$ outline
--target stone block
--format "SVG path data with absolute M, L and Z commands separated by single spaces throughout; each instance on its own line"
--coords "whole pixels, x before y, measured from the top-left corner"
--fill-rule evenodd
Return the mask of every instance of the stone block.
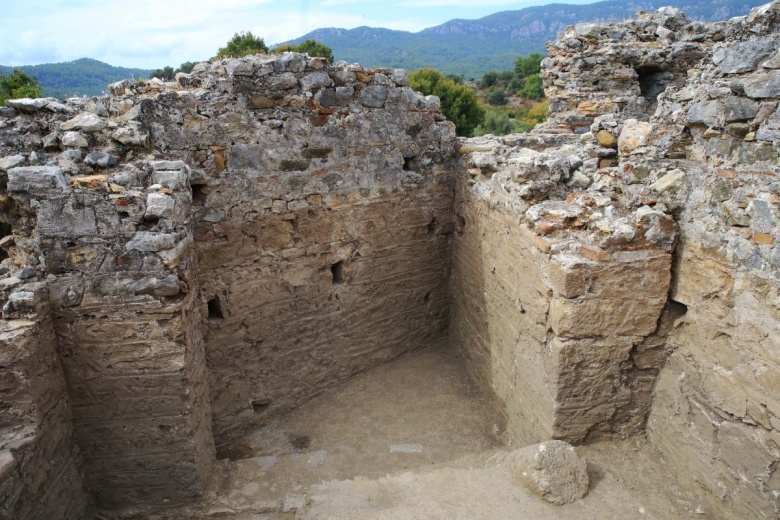
M 509 459 L 514 475 L 523 486 L 536 495 L 555 505 L 564 505 L 574 503 L 587 495 L 589 488 L 589 478 L 587 472 L 587 463 L 579 455 L 574 447 L 563 441 L 553 440 L 518 450 L 509 455 Z
M 12 168 L 8 170 L 8 180 L 7 189 L 11 192 L 24 192 L 34 195 L 45 195 L 54 191 L 66 191 L 68 187 L 61 169 L 55 166 L 28 166 Z

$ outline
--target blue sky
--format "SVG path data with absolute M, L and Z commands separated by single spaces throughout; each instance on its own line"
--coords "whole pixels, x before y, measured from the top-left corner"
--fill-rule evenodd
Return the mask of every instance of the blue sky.
M 250 30 L 271 45 L 298 37 L 316 28 L 329 27 L 353 28 L 363 25 L 413 31 L 440 24 L 454 18 L 476 19 L 499 11 L 553 3 L 549 0 L 402 0 L 394 2 L 385 0 L 60 0 L 39 0 L 35 1 L 3 0 L 0 21 L 0 65 L 22 65 L 66 61 L 88 57 L 119 66 L 147 68 L 158 68 L 167 65 L 176 66 L 183 62 L 208 59 L 237 32 Z M 591 3 L 596 0 L 558 0 L 558 3 Z

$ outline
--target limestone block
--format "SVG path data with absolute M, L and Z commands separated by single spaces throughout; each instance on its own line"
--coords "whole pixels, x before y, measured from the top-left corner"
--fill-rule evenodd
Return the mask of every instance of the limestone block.
M 649 136 L 653 128 L 651 123 L 643 122 L 633 119 L 629 119 L 624 122 L 624 127 L 618 139 L 618 148 L 621 156 L 629 155 L 635 150 L 646 143 Z
M 89 146 L 87 140 L 81 133 L 73 131 L 63 133 L 61 138 L 61 142 L 64 147 L 75 148 L 86 148 Z
M 33 99 L 29 98 L 21 98 L 19 99 L 10 99 L 6 100 L 6 106 L 19 111 L 19 112 L 31 114 L 40 110 L 47 105 L 46 99 L 40 98 Z
M 701 101 L 691 106 L 688 111 L 688 122 L 691 124 L 703 124 L 709 127 L 720 128 L 724 125 L 724 117 L 723 104 L 719 101 L 713 100 L 711 101 Z
M 103 151 L 97 151 L 89 153 L 84 159 L 84 162 L 89 165 L 103 168 L 115 165 L 119 161 L 119 157 L 116 156 Z
M 174 234 L 143 231 L 137 231 L 133 237 L 125 246 L 126 250 L 136 250 L 144 252 L 154 252 L 172 249 L 176 243 L 176 237 Z
M 581 458 L 574 447 L 563 441 L 554 440 L 520 449 L 509 455 L 510 464 L 515 476 L 523 486 L 536 495 L 555 505 L 564 505 L 573 503 L 587 495 L 589 488 L 589 480 L 586 461 Z
M 59 167 L 53 166 L 28 166 L 12 168 L 8 170 L 8 182 L 7 189 L 11 192 L 25 192 L 35 195 L 42 195 L 48 193 L 53 190 L 67 190 L 68 188 L 62 171 Z
M 757 74 L 749 77 L 743 81 L 744 91 L 747 96 L 754 99 L 773 98 L 780 97 L 780 70 L 775 70 L 761 74 Z
M 681 170 L 673 170 L 659 179 L 651 186 L 656 192 L 661 193 L 667 191 L 672 191 L 682 186 L 686 176 L 685 172 Z
M 26 160 L 25 156 L 18 154 L 13 155 L 0 158 L 0 170 L 7 170 L 11 168 L 17 167 L 22 165 Z
M 304 76 L 300 81 L 302 92 L 309 92 L 320 89 L 333 86 L 334 82 L 325 71 L 318 71 Z
M 175 202 L 172 196 L 163 193 L 151 193 L 147 196 L 146 205 L 146 210 L 144 216 L 146 217 L 169 218 L 173 213 Z
M 761 62 L 774 54 L 777 48 L 777 42 L 765 40 L 763 41 L 752 41 L 736 42 L 728 48 L 716 52 L 713 57 L 713 61 L 718 65 L 717 70 L 724 74 L 735 74 L 749 72 L 755 70 Z
M 365 107 L 374 108 L 379 108 L 383 107 L 387 98 L 387 87 L 376 85 L 369 85 L 362 90 L 359 96 L 360 103 Z
M 728 123 L 752 120 L 756 115 L 758 111 L 758 104 L 750 99 L 734 96 L 730 96 L 723 103 L 725 122 Z
M 95 114 L 93 113 L 82 113 L 67 121 L 61 124 L 61 129 L 67 131 L 71 131 L 80 130 L 89 133 L 101 131 L 107 127 L 107 122 Z

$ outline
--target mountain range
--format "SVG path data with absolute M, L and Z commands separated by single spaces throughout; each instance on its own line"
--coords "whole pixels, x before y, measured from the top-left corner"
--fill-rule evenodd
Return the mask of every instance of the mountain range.
M 716 21 L 747 14 L 753 6 L 765 4 L 766 0 L 610 0 L 583 5 L 553 4 L 499 12 L 477 20 L 454 19 L 443 24 L 414 33 L 380 28 L 360 27 L 353 29 L 324 28 L 315 30 L 289 43 L 299 43 L 308 39 L 317 40 L 332 48 L 335 58 L 358 63 L 370 67 L 395 67 L 413 70 L 423 67 L 434 67 L 445 73 L 462 74 L 468 78 L 477 78 L 491 70 L 511 70 L 517 56 L 537 52 L 545 53 L 545 42 L 552 40 L 568 25 L 586 21 L 611 22 L 631 18 L 640 10 L 652 11 L 666 5 L 681 8 L 691 20 Z
M 685 11 L 690 19 L 714 21 L 747 14 L 752 7 L 763 4 L 768 0 L 609 0 L 585 5 L 554 4 L 500 12 L 475 20 L 456 19 L 415 33 L 381 28 L 361 27 L 350 29 L 328 28 L 318 29 L 287 43 L 300 43 L 308 39 L 314 39 L 332 48 L 335 59 L 356 62 L 368 67 L 389 67 L 415 70 L 424 67 L 434 67 L 445 73 L 460 74 L 467 78 L 478 78 L 490 70 L 511 70 L 518 55 L 527 55 L 533 52 L 545 52 L 545 42 L 553 39 L 568 25 L 588 21 L 608 22 L 631 18 L 640 10 L 655 10 L 663 6 L 677 7 Z M 148 77 L 152 70 L 115 67 L 93 59 L 83 58 L 72 62 L 12 67 L 0 66 L 0 73 L 7 74 L 16 68 L 39 79 L 45 95 L 63 98 L 73 95 L 95 95 L 107 89 L 109 83 L 129 78 Z

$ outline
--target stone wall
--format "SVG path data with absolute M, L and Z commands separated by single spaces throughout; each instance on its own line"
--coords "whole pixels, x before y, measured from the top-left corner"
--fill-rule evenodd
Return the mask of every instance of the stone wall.
M 687 21 L 681 12 L 667 9 L 612 27 L 582 25 L 570 28 L 562 39 L 550 45 L 545 75 L 555 112 L 546 130 L 578 132 L 576 120 L 590 126 L 579 142 L 595 170 L 594 183 L 619 185 L 628 206 L 646 205 L 672 215 L 679 225 L 679 244 L 675 250 L 668 316 L 667 363 L 659 379 L 648 426 L 649 438 L 658 445 L 682 482 L 689 482 L 705 504 L 728 517 L 773 518 L 780 509 L 777 468 L 780 445 L 776 428 L 777 391 L 772 382 L 778 379 L 777 299 L 780 268 L 778 248 L 778 102 L 780 98 L 777 45 L 780 10 L 776 2 L 753 10 L 749 16 L 710 26 Z M 675 73 L 649 110 L 632 110 L 632 104 L 609 104 L 622 77 L 588 72 L 619 57 L 641 74 L 635 65 L 664 55 L 676 58 L 668 63 L 672 73 L 678 61 L 690 68 L 683 77 Z M 640 76 L 631 80 L 626 72 L 634 96 L 644 93 Z
M 451 341 L 466 354 L 471 369 L 501 404 L 514 440 L 523 445 L 554 437 L 577 443 L 612 434 L 625 436 L 642 431 L 649 409 L 652 386 L 663 363 L 663 312 L 667 298 L 675 224 L 667 215 L 648 209 L 628 209 L 615 190 L 582 191 L 592 183 L 575 144 L 557 146 L 561 141 L 554 137 L 546 150 L 544 136 L 471 139 L 460 149 L 464 155 L 456 208 L 465 222 L 454 243 L 453 298 Z
M 777 180 L 780 145 L 780 77 L 778 48 L 780 21 L 780 6 L 774 2 L 729 25 L 729 32 L 740 36 L 715 46 L 712 56 L 702 61 L 683 88 L 665 93 L 653 120 L 657 127 L 656 134 L 687 143 L 682 151 L 692 163 L 678 197 L 683 203 L 680 213 L 681 234 L 671 298 L 687 307 L 687 312 L 670 335 L 668 348 L 674 351 L 660 381 L 649 426 L 649 437 L 663 450 L 681 478 L 692 483 L 694 489 L 716 510 L 727 508 L 735 517 L 775 518 L 780 512 L 780 414 L 780 336 L 777 329 L 780 317 L 780 249 L 777 222 L 780 215 L 780 185 Z M 670 155 L 663 138 L 651 138 L 648 155 Z
M 0 507 L 10 516 L 78 516 L 88 503 L 81 482 L 101 509 L 164 507 L 196 500 L 203 492 L 218 447 L 357 373 L 416 348 L 451 341 L 503 410 L 510 441 L 525 444 L 556 437 L 577 443 L 648 433 L 677 474 L 716 515 L 770 518 L 780 513 L 780 372 L 780 247 L 778 243 L 780 120 L 779 2 L 755 9 L 750 16 L 717 24 L 692 22 L 670 7 L 612 26 L 584 24 L 568 28 L 549 48 L 542 73 L 551 102 L 550 119 L 529 135 L 454 140 L 454 127 L 439 113 L 438 99 L 413 93 L 403 70 L 372 70 L 291 53 L 201 64 L 172 84 L 120 82 L 101 98 L 15 100 L 0 109 L 0 211 L 14 232 L 0 241 L 9 258 L 0 262 L 3 409 Z
M 79 465 L 79 454 L 73 442 L 73 419 L 61 367 L 55 351 L 56 339 L 51 318 L 47 310 L 45 288 L 40 284 L 20 288 L 6 279 L 2 287 L 5 305 L 3 311 L 4 320 L 0 321 L 0 460 L 0 517 L 39 520 L 58 518 L 82 518 L 89 500 L 83 485 Z
M 223 444 L 359 372 L 411 350 L 446 340 L 448 312 L 449 245 L 456 222 L 451 213 L 454 190 L 454 128 L 438 111 L 438 100 L 413 93 L 403 70 L 368 70 L 345 64 L 330 68 L 324 60 L 289 54 L 205 63 L 172 84 L 122 82 L 111 86 L 112 95 L 94 99 L 12 101 L 0 113 L 0 130 L 3 218 L 13 225 L 13 234 L 1 242 L 9 257 L 1 265 L 7 284 L 43 283 L 48 290 L 58 352 L 73 408 L 75 443 L 80 447 L 87 487 L 100 508 L 173 507 L 202 495 L 215 454 L 213 437 Z
M 179 78 L 190 89 L 200 85 L 210 90 L 188 90 L 148 112 L 154 148 L 187 160 L 196 170 L 195 215 L 202 311 L 210 316 L 204 325 L 215 435 L 218 444 L 302 403 L 329 386 L 405 352 L 445 340 L 448 316 L 449 236 L 454 225 L 451 211 L 454 188 L 454 134 L 452 125 L 441 118 L 436 101 L 424 99 L 408 88 L 408 76 L 401 70 L 365 70 L 356 66 L 326 67 L 325 61 L 288 53 L 280 57 L 199 65 L 191 76 Z

